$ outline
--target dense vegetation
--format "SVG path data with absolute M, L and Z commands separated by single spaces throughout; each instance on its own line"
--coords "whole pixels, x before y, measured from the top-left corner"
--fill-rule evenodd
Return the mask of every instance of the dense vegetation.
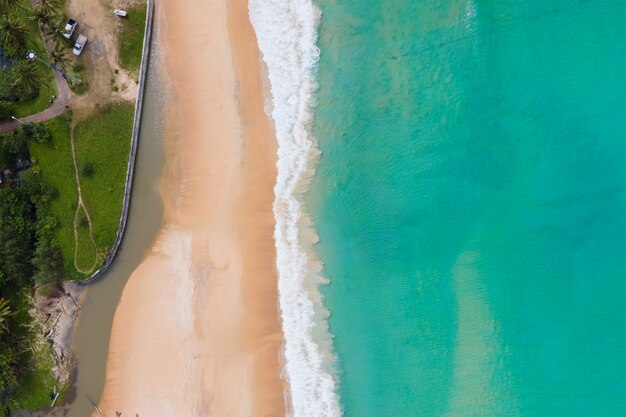
M 5 120 L 14 115 L 19 117 L 38 112 L 48 107 L 56 91 L 52 70 L 40 61 L 30 61 L 26 59 L 26 51 L 34 51 L 38 57 L 56 66 L 64 67 L 67 62 L 64 48 L 68 46 L 59 29 L 63 24 L 64 17 L 60 12 L 60 0 L 37 0 L 33 3 L 28 0 L 0 0 L 0 120 Z M 44 40 L 51 45 L 49 53 L 44 47 Z
M 0 153 L 4 156 L 0 168 L 3 174 L 2 188 L 0 194 L 0 270 L 0 415 L 5 415 L 8 410 L 29 406 L 29 400 L 33 395 L 46 400 L 52 389 L 53 379 L 50 366 L 44 367 L 44 373 L 40 370 L 41 360 L 46 361 L 51 354 L 32 347 L 36 325 L 28 312 L 32 305 L 35 286 L 55 288 L 65 276 L 60 246 L 55 239 L 56 220 L 49 212 L 50 203 L 58 196 L 56 190 L 46 185 L 36 170 L 23 171 L 18 177 L 16 170 L 29 167 L 23 162 L 28 160 L 28 143 L 35 141 L 43 144 L 51 138 L 47 130 L 41 125 L 25 124 L 14 132 L 0 136 Z M 46 404 L 34 403 L 39 407 Z

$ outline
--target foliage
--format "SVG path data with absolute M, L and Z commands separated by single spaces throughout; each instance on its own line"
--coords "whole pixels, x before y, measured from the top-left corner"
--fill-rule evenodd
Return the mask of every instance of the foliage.
M 93 176 L 94 172 L 94 166 L 92 163 L 88 162 L 88 163 L 83 164 L 80 171 L 81 175 L 85 177 L 90 178 Z
M 69 59 L 65 53 L 66 46 L 62 43 L 56 42 L 53 47 L 48 53 L 49 58 L 52 62 L 55 67 L 58 65 L 63 69 L 65 69 L 69 62 Z
M 42 38 L 42 33 L 46 34 L 46 30 L 42 31 L 34 10 L 30 0 L 11 0 L 15 7 L 7 7 L 5 14 L 5 7 L 0 5 L 2 17 L 0 21 L 0 45 L 3 45 L 3 37 L 8 37 L 9 47 L 4 47 L 6 56 L 13 57 L 12 64 L 23 68 L 11 68 L 0 70 L 0 100 L 15 101 L 12 106 L 12 115 L 21 117 L 39 112 L 50 106 L 51 97 L 57 94 L 52 70 L 39 62 L 29 62 L 24 59 L 27 50 L 31 50 L 41 57 L 45 56 L 45 50 Z M 58 19 L 58 15 L 53 15 L 50 22 L 50 30 L 55 29 L 56 24 L 54 19 Z M 19 27 L 18 31 L 13 30 L 13 27 Z M 1 3 L 7 0 L 0 0 Z M 20 80 L 16 80 L 19 76 Z
M 25 51 L 26 45 L 26 41 L 28 34 L 28 27 L 17 17 L 10 14 L 4 14 L 0 16 L 0 45 L 2 45 L 6 54 L 13 57 L 18 56 Z
M 147 8 L 146 3 L 139 6 L 128 8 L 128 17 L 122 21 L 122 29 L 118 39 L 118 47 L 119 51 L 120 65 L 124 68 L 131 71 L 136 71 L 140 68 L 143 45 L 143 42 L 146 18 Z
M 0 170 L 7 168 L 12 168 L 16 160 L 20 159 L 25 160 L 29 159 L 28 141 L 33 141 L 37 143 L 45 143 L 49 141 L 51 137 L 50 133 L 44 125 L 32 123 L 23 123 L 14 131 L 0 136 Z
M 30 122 L 31 123 L 24 123 L 19 126 L 15 134 L 20 135 L 25 139 L 31 139 L 38 143 L 47 143 L 50 139 L 50 133 L 44 125 Z
M 35 8 L 37 9 L 46 11 L 49 15 L 54 15 L 58 14 L 58 10 L 60 6 L 60 4 L 58 0 L 36 0 L 35 3 Z
M 40 239 L 37 243 L 35 253 L 33 259 L 33 264 L 36 270 L 34 277 L 35 284 L 46 284 L 57 283 L 61 282 L 64 277 L 64 269 L 62 256 L 60 246 L 48 239 Z
M 33 162 L 33 169 L 40 171 L 40 181 L 46 185 L 46 192 L 48 196 L 48 214 L 56 219 L 57 223 L 54 232 L 54 239 L 60 246 L 66 274 L 69 278 L 77 279 L 81 276 L 74 270 L 73 261 L 74 241 L 73 228 L 73 216 L 76 209 L 77 195 L 73 164 L 70 145 L 70 125 L 68 115 L 63 115 L 45 123 L 45 126 L 50 133 L 50 140 L 45 143 L 30 142 L 29 146 Z
M 12 67 L 12 71 L 14 79 L 14 94 L 21 100 L 33 99 L 37 94 L 41 85 L 44 81 L 40 70 L 33 61 L 21 61 Z
M 37 94 L 44 81 L 41 71 L 34 62 L 22 60 L 16 63 L 11 68 L 0 71 L 0 98 L 8 98 L 17 99 L 23 101 L 34 98 Z
M 3 409 L 8 406 L 12 409 L 41 407 L 49 404 L 48 396 L 54 383 L 49 347 L 46 343 L 33 349 L 36 330 L 33 326 L 33 321 L 28 311 L 31 307 L 35 280 L 39 285 L 59 282 L 64 276 L 63 266 L 59 246 L 54 240 L 57 224 L 56 220 L 49 213 L 49 206 L 54 193 L 42 182 L 39 174 L 32 170 L 23 173 L 19 187 L 16 183 L 11 187 L 0 192 L 0 291 L 11 303 L 16 313 L 12 313 L 4 308 L 9 304 L 0 299 L 0 315 L 3 329 L 9 329 L 4 338 L 0 333 L 0 407 Z M 11 138 L 24 138 L 28 131 L 4 136 Z
M 35 236 L 33 225 L 35 220 L 35 209 L 28 191 L 22 187 L 14 187 L 0 192 L 0 229 L 0 266 L 0 271 L 4 279 L 0 285 L 9 285 L 21 287 L 27 285 L 33 274 L 33 269 L 30 260 L 33 255 L 33 247 Z
M 20 0 L 0 0 L 0 9 L 4 10 L 9 9 L 14 7 L 18 7 Z
M 14 349 L 9 345 L 1 342 L 0 347 L 0 402 L 4 402 L 10 393 L 16 389 L 18 384 L 16 372 L 16 367 L 18 359 L 17 355 Z
M 0 121 L 9 120 L 13 113 L 13 107 L 11 103 L 7 101 L 4 101 L 0 100 Z

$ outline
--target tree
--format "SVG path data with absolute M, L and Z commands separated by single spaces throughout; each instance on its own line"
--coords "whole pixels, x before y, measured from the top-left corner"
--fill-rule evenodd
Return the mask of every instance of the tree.
M 58 5 L 56 2 L 41 0 L 43 1 L 36 2 L 30 19 L 37 22 L 41 32 L 47 35 L 62 35 L 61 31 L 59 31 L 59 27 L 62 25 L 58 10 Z
M 20 20 L 16 17 L 6 14 L 5 14 L 0 17 L 0 43 L 8 54 L 13 56 L 17 55 L 25 49 L 24 46 L 25 46 L 28 32 L 27 26 Z
M 0 121 L 7 120 L 12 116 L 13 112 L 13 106 L 11 102 L 5 101 L 0 100 Z
M 15 187 L 0 191 L 0 227 L 0 275 L 4 278 L 0 285 L 24 286 L 31 282 L 33 268 L 31 262 L 35 237 L 34 229 L 35 225 L 35 208 L 28 190 L 23 187 Z
M 38 241 L 33 260 L 33 264 L 36 270 L 34 277 L 35 284 L 48 284 L 60 282 L 64 277 L 64 270 L 63 261 L 59 245 L 52 244 L 48 239 L 41 239 Z
M 58 64 L 60 65 L 61 69 L 65 69 L 68 63 L 69 63 L 69 59 L 65 53 L 65 46 L 59 42 L 55 42 L 54 46 L 48 53 L 49 58 L 53 63 L 54 68 Z
M 13 86 L 14 82 L 12 72 L 9 68 L 8 70 L 0 70 L 0 100 L 7 100 L 13 98 Z
M 23 123 L 19 125 L 14 134 L 18 136 L 21 140 L 25 141 L 29 140 L 33 140 L 38 143 L 46 143 L 51 137 L 49 132 L 47 128 L 42 124 L 29 122 L 27 123 Z
M 52 16 L 56 15 L 58 13 L 59 3 L 58 1 L 54 0 L 38 0 L 36 3 L 36 9 L 44 11 L 49 15 Z
M 40 71 L 32 61 L 24 61 L 19 63 L 12 68 L 14 79 L 14 92 L 20 100 L 24 100 L 35 97 L 39 91 L 40 87 L 43 82 L 43 79 Z
M 46 32 L 49 30 L 52 23 L 53 16 L 48 9 L 43 8 L 39 7 L 35 7 L 30 18 L 32 20 L 36 22 L 42 32 Z
M 19 7 L 19 0 L 0 0 L 0 8 L 4 10 L 8 9 L 12 7 Z

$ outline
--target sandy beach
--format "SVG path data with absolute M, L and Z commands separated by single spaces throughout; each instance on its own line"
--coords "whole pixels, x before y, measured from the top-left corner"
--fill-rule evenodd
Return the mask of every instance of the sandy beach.
M 167 102 L 166 169 L 161 185 L 165 209 L 163 226 L 147 257 L 129 279 L 115 314 L 110 344 L 105 389 L 98 408 L 106 415 L 152 416 L 284 416 L 284 382 L 280 377 L 280 354 L 282 335 L 278 313 L 272 204 L 275 178 L 276 146 L 270 121 L 264 111 L 264 82 L 256 39 L 249 21 L 246 0 L 162 0 L 157 15 L 166 67 L 164 82 L 171 91 Z

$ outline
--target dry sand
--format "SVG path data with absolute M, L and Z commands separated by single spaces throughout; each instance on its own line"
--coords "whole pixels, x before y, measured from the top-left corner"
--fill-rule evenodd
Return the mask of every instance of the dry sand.
M 100 409 L 107 416 L 119 411 L 124 416 L 176 417 L 219 416 L 284 416 L 284 384 L 280 377 L 279 353 L 282 339 L 278 310 L 272 209 L 276 146 L 270 122 L 264 111 L 264 88 L 260 59 L 245 0 L 163 0 L 160 4 L 159 26 L 165 28 L 162 41 L 167 68 L 167 83 L 171 84 L 174 100 L 168 104 L 167 165 L 162 191 L 166 207 L 163 227 L 148 256 L 133 274 L 125 288 L 115 315 L 110 345 L 105 387 Z

